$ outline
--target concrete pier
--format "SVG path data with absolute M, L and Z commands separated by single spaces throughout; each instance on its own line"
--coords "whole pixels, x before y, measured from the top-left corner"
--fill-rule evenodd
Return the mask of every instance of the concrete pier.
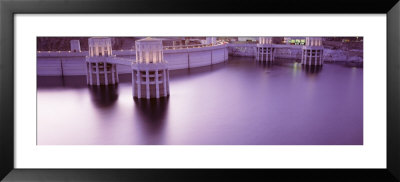
M 136 50 L 136 62 L 132 63 L 132 92 L 134 98 L 144 98 L 148 99 L 153 98 L 167 97 L 169 94 L 169 72 L 167 64 L 164 58 L 162 41 L 158 39 L 146 38 L 147 39 L 142 39 L 135 42 Z
M 306 40 L 306 44 L 302 49 L 302 57 L 301 62 L 303 65 L 312 66 L 322 66 L 323 64 L 323 51 L 322 38 L 318 37 L 307 37 Z
M 266 62 L 270 62 L 274 61 L 275 58 L 274 53 L 275 49 L 272 44 L 272 37 L 259 37 L 259 41 L 256 48 L 257 49 L 256 54 L 256 60 L 259 61 L 263 62 L 266 61 Z
M 116 84 L 119 82 L 118 73 L 116 65 L 108 62 L 106 58 L 112 57 L 112 47 L 110 38 L 89 38 L 89 54 L 86 58 L 85 67 L 86 65 L 86 69 L 87 85 L 105 85 Z

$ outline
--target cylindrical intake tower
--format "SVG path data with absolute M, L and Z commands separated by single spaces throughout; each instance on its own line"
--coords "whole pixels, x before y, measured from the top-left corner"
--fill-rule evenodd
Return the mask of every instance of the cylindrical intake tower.
M 165 97 L 169 95 L 169 73 L 168 69 L 167 64 L 164 59 L 163 53 L 163 49 L 162 40 L 150 38 L 143 39 L 135 41 L 136 47 L 136 62 L 132 63 L 132 90 L 134 98 L 148 98 L 146 99 Z
M 322 38 L 318 37 L 307 37 L 306 40 L 306 45 L 303 46 L 302 51 L 302 57 L 301 62 L 303 65 L 312 66 L 322 66 L 323 64 L 323 51 Z
M 274 61 L 274 48 L 272 45 L 272 37 L 259 37 L 259 41 L 256 48 L 257 51 L 256 58 L 257 61 L 265 61 L 267 62 L 272 61 L 270 62 Z
M 107 58 L 112 57 L 112 46 L 110 38 L 103 38 L 98 37 L 94 38 L 88 38 L 89 48 L 89 54 L 86 58 L 86 64 L 87 84 L 92 85 L 104 85 L 115 84 L 119 82 L 118 73 L 117 69 L 116 64 L 107 63 Z

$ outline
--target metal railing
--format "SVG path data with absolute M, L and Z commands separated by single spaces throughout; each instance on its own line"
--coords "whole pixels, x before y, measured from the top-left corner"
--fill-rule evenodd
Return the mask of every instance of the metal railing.
M 186 45 L 168 46 L 163 46 L 163 49 L 166 50 L 188 49 L 195 48 L 200 48 L 207 47 L 218 46 L 223 45 L 228 43 L 226 42 L 218 42 L 214 44 L 198 44 Z M 69 51 L 37 51 L 38 55 L 45 56 L 51 56 L 70 55 L 74 53 L 79 55 L 83 55 L 83 54 L 87 55 L 88 53 L 88 51 L 81 51 L 77 52 Z M 113 50 L 114 53 L 121 53 L 126 52 L 128 53 L 137 51 L 133 48 L 131 49 L 125 49 L 117 50 Z
M 170 46 L 164 46 L 163 49 L 166 50 L 170 50 L 183 49 L 198 48 L 209 47 L 222 45 L 227 43 L 223 42 L 218 42 L 215 44 L 198 44 L 186 45 Z

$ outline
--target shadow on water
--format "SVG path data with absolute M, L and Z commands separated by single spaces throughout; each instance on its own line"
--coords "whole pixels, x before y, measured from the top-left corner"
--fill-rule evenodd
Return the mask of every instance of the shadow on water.
M 263 62 L 259 62 L 255 63 L 262 67 L 265 68 L 273 68 L 271 67 L 275 64 L 274 63 L 270 61 L 266 62 L 268 61 L 264 61 Z
M 163 144 L 165 137 L 163 136 L 166 122 L 166 116 L 168 109 L 169 97 L 163 97 L 158 99 L 142 99 L 134 98 L 136 112 L 138 117 L 140 118 L 138 122 L 142 132 L 146 139 L 143 142 L 143 144 L 148 144 L 152 145 L 159 144 Z
M 106 108 L 111 106 L 115 104 L 115 103 L 118 99 L 118 85 L 110 85 L 106 86 L 102 85 L 103 86 L 88 86 L 89 91 L 93 102 L 98 108 Z
M 302 67 L 302 71 L 303 69 L 307 75 L 313 75 L 317 74 L 322 71 L 322 66 L 317 66 L 303 65 Z

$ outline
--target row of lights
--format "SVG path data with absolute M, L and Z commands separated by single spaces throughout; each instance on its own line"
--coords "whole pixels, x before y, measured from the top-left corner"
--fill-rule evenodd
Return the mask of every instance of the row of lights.
M 54 52 L 57 53 L 61 53 L 61 51 L 41 51 L 37 51 L 38 53 L 45 52 L 50 53 Z M 134 51 L 134 49 L 129 49 L 131 50 L 127 50 L 130 51 Z M 124 51 L 126 50 L 122 50 L 122 49 L 119 51 Z M 72 51 L 68 51 L 69 53 Z M 66 52 L 64 51 L 62 51 L 62 52 Z M 83 51 L 78 51 L 81 52 Z M 116 51 L 115 49 L 114 51 Z
M 213 45 L 203 44 L 205 45 L 197 45 L 192 47 L 195 47 L 197 46 L 198 48 L 203 47 L 208 47 Z M 173 48 L 178 47 L 184 47 L 188 48 L 191 47 L 190 45 L 188 46 L 172 46 Z M 48 53 L 55 52 L 61 53 L 61 51 L 47 51 Z M 134 49 L 129 49 L 131 50 L 127 50 L 130 51 L 134 51 Z M 122 49 L 121 49 L 120 51 L 126 51 Z M 36 51 L 39 53 L 41 53 L 41 51 Z M 68 51 L 69 53 L 72 51 Z M 83 51 L 78 51 L 81 52 Z M 222 42 L 221 44 L 223 44 Z M 219 45 L 218 43 L 217 45 Z
M 183 49 L 188 48 L 192 47 L 190 48 L 197 48 L 195 47 L 199 48 L 203 47 L 207 47 L 214 46 L 211 44 L 203 44 L 199 45 L 184 45 L 172 46 L 168 46 L 164 49 L 176 49 L 178 46 L 178 48 L 181 47 Z M 218 43 L 214 45 L 219 45 L 225 44 L 225 42 L 221 42 L 218 44 Z
M 45 51 L 43 52 L 48 52 L 49 53 L 54 52 L 61 53 L 61 51 Z M 41 53 L 43 51 L 38 51 L 36 52 Z M 67 51 L 70 52 L 72 51 Z M 81 52 L 83 51 L 78 51 Z M 63 52 L 64 52 L 64 51 L 63 50 Z

